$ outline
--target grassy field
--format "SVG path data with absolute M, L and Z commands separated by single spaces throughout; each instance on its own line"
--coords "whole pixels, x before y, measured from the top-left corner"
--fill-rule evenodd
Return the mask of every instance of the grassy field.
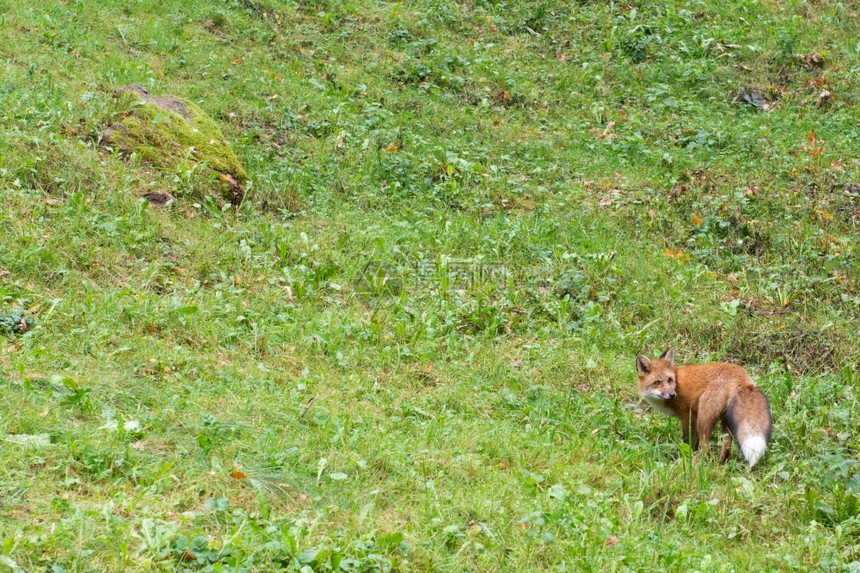
M 860 29 L 856 2 L 670 0 L 663 2 L 433 0 L 371 1 L 0 0 L 0 571 L 627 571 L 860 571 L 860 445 L 858 284 Z M 751 473 L 736 455 L 724 467 L 681 446 L 679 422 L 638 406 L 633 357 L 672 345 L 679 363 L 727 359 L 746 365 L 770 399 L 776 424 L 769 452 Z M 118 111 L 112 91 L 131 82 L 193 102 L 215 119 L 247 168 L 251 183 L 238 209 L 214 195 L 191 163 L 166 170 L 105 150 L 100 135 Z M 146 205 L 143 194 L 168 190 L 177 200 L 166 210 Z

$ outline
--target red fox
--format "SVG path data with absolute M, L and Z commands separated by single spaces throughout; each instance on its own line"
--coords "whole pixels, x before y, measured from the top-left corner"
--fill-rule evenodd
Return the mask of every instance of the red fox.
M 708 450 L 712 433 L 717 422 L 721 420 L 723 428 L 730 431 L 723 444 L 719 462 L 724 463 L 728 457 L 733 436 L 751 469 L 764 454 L 771 435 L 772 423 L 769 401 L 742 367 L 728 363 L 705 364 L 677 367 L 673 365 L 674 351 L 670 348 L 658 359 L 650 360 L 642 354 L 636 357 L 639 396 L 656 410 L 681 419 L 683 438 L 694 450 L 698 450 L 700 438 L 703 453 Z

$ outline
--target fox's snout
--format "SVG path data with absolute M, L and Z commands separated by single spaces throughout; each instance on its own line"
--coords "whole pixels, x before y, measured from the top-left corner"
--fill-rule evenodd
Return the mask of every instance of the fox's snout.
M 678 395 L 675 390 L 668 390 L 662 391 L 658 389 L 650 389 L 641 393 L 640 396 L 644 399 L 650 398 L 660 400 L 669 400 L 674 398 Z

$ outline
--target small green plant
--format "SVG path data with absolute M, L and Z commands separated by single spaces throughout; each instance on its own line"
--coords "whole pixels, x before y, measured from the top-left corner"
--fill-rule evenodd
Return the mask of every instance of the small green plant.
M 27 312 L 23 310 L 13 310 L 11 313 L 0 315 L 0 333 L 9 336 L 22 334 L 33 328 L 33 319 L 29 317 Z
M 197 431 L 196 439 L 198 444 L 206 455 L 210 455 L 212 451 L 237 438 L 240 434 L 239 430 L 236 426 L 229 424 L 225 424 L 221 422 L 211 414 L 206 413 L 202 415 L 201 428 Z
M 68 377 L 55 377 L 55 383 L 58 381 L 61 385 L 60 398 L 60 404 L 78 411 L 81 414 L 88 415 L 93 414 L 95 410 L 95 406 L 91 397 L 92 388 L 80 386 L 74 378 Z

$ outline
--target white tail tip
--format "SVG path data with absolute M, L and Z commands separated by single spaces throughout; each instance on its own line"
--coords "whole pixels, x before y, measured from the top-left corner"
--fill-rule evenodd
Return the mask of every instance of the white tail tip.
M 750 468 L 754 467 L 758 460 L 764 455 L 766 448 L 766 439 L 762 436 L 754 436 L 746 439 L 741 445 L 741 450 L 745 458 L 749 464 Z

